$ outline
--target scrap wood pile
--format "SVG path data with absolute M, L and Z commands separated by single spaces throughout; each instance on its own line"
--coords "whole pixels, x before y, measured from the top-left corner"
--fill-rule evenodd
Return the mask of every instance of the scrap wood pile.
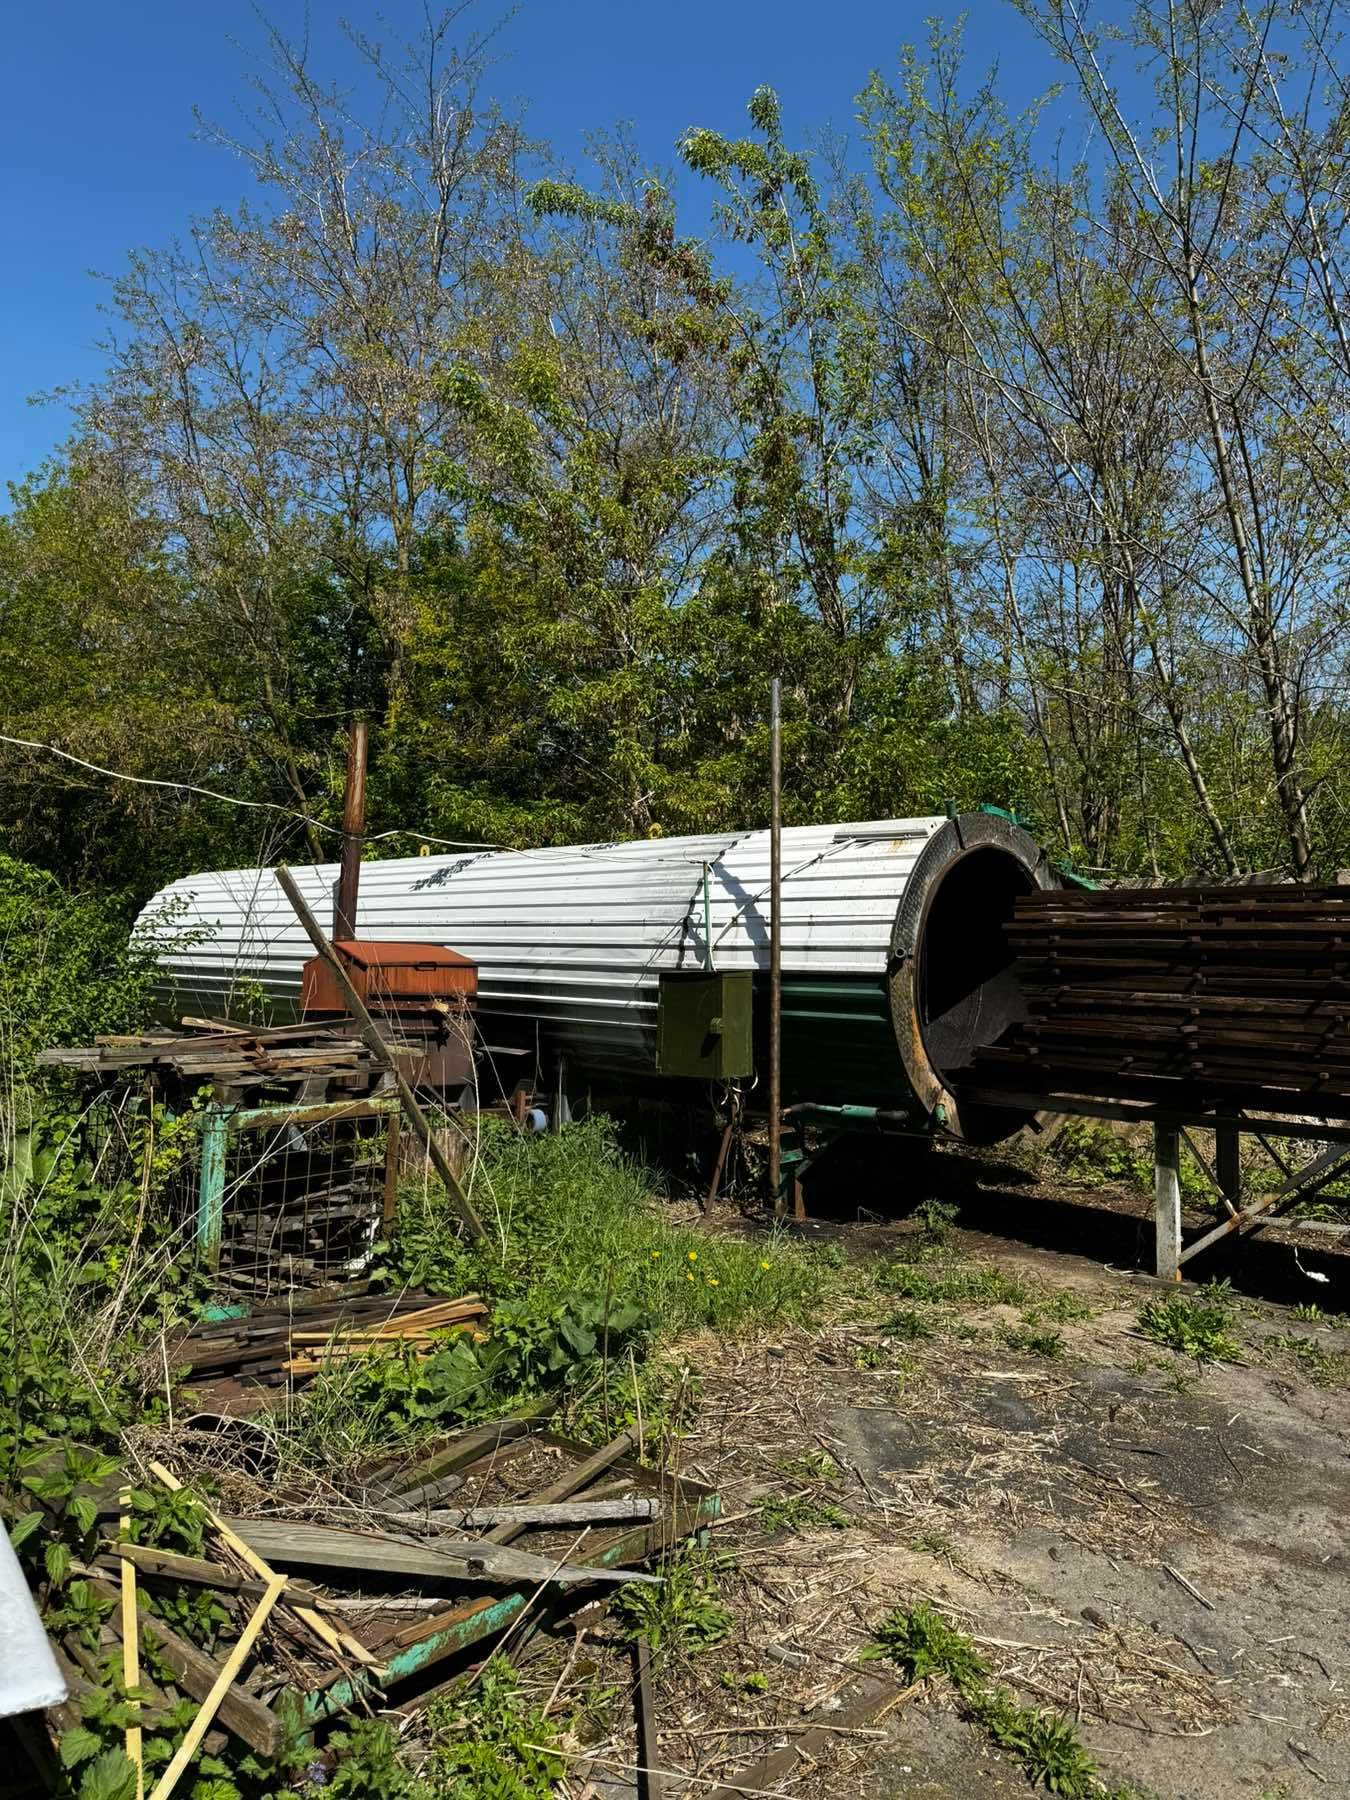
M 114 1077 L 140 1069 L 184 1090 L 210 1082 L 219 1099 L 237 1098 L 258 1086 L 321 1087 L 330 1079 L 383 1076 L 383 1067 L 360 1036 L 354 1019 L 316 1021 L 273 1027 L 255 1027 L 235 1022 L 187 1018 L 182 1031 L 99 1037 L 89 1046 L 45 1050 L 37 1059 L 40 1065 Z
M 1273 886 L 1041 892 L 1018 899 L 1006 936 L 1017 954 L 1015 974 L 1028 1016 L 976 1056 L 970 1087 L 981 1099 L 1041 1102 L 1057 1094 L 1143 1100 L 1190 1112 L 1250 1108 L 1350 1120 L 1350 889 Z
M 425 1355 L 441 1348 L 454 1336 L 465 1332 L 482 1342 L 488 1313 L 487 1305 L 476 1293 L 445 1301 L 418 1290 L 395 1295 L 369 1294 L 299 1307 L 257 1311 L 236 1319 L 202 1320 L 180 1340 L 172 1358 L 196 1383 L 233 1377 L 247 1383 L 276 1386 L 307 1378 L 328 1367 L 366 1357 L 411 1350 Z
M 322 1503 L 302 1490 L 268 1493 L 240 1512 L 237 1497 L 214 1510 L 198 1499 L 192 1509 L 202 1528 L 197 1553 L 129 1541 L 115 1482 L 98 1500 L 102 1531 L 92 1561 L 74 1568 L 102 1616 L 101 1625 L 57 1628 L 53 1644 L 69 1686 L 69 1699 L 47 1719 L 53 1734 L 73 1731 L 113 1656 L 143 1699 L 125 1745 L 134 1762 L 155 1732 L 182 1725 L 182 1697 L 198 1703 L 171 1761 L 146 1773 L 150 1800 L 167 1800 L 200 1750 L 219 1752 L 232 1737 L 262 1756 L 275 1756 L 302 1721 L 305 1732 L 347 1712 L 407 1702 L 399 1686 L 475 1649 L 477 1660 L 529 1611 L 544 1616 L 620 1583 L 659 1580 L 637 1566 L 715 1518 L 719 1502 L 709 1489 L 640 1467 L 626 1433 L 595 1452 L 544 1431 L 547 1408 L 454 1435 L 411 1460 L 370 1470 L 345 1493 L 329 1489 Z M 199 1617 L 207 1596 L 214 1643 L 191 1642 L 183 1617 Z M 150 1461 L 150 1483 L 182 1495 L 182 1485 L 162 1462 Z

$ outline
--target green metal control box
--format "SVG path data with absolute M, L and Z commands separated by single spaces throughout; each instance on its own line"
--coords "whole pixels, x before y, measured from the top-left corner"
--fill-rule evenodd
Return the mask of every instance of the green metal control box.
M 748 972 L 679 971 L 662 973 L 659 981 L 657 1069 L 663 1075 L 708 1079 L 731 1079 L 753 1074 L 752 1019 L 752 974 Z

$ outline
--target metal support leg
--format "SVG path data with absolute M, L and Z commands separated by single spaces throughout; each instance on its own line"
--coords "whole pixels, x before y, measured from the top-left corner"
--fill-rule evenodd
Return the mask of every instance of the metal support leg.
M 222 1234 L 228 1132 L 232 1108 L 212 1105 L 205 1109 L 202 1116 L 202 1133 L 196 1230 L 196 1248 L 198 1259 L 213 1271 L 218 1267 Z
M 1232 1127 L 1219 1127 L 1215 1134 L 1215 1173 L 1222 1197 L 1227 1202 L 1230 1215 L 1239 1212 L 1241 1205 L 1241 1180 L 1238 1130 Z
M 1158 1123 L 1154 1128 L 1155 1194 L 1155 1272 L 1161 1278 L 1180 1280 L 1181 1226 L 1180 1137 L 1178 1129 Z

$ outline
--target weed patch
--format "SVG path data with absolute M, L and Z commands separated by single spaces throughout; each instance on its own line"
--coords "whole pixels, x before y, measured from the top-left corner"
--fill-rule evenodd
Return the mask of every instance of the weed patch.
M 402 1197 L 398 1237 L 377 1247 L 376 1279 L 390 1286 L 423 1285 L 441 1293 L 482 1292 L 492 1303 L 492 1336 L 481 1346 L 459 1337 L 431 1357 L 395 1354 L 324 1372 L 307 1390 L 295 1453 L 308 1456 L 315 1441 L 341 1446 L 349 1457 L 455 1423 L 490 1416 L 548 1391 L 563 1391 L 573 1432 L 622 1428 L 642 1412 L 645 1425 L 658 1428 L 672 1396 L 669 1381 L 645 1365 L 652 1347 L 694 1330 L 741 1331 L 777 1321 L 809 1322 L 838 1285 L 838 1266 L 824 1255 L 778 1235 L 754 1241 L 708 1236 L 670 1223 L 645 1171 L 619 1150 L 610 1123 L 596 1117 L 556 1135 L 526 1136 L 502 1122 L 486 1121 L 472 1190 L 489 1232 L 483 1244 L 464 1244 L 440 1190 Z
M 795 1458 L 779 1460 L 774 1466 L 780 1473 L 803 1480 L 822 1482 L 838 1482 L 842 1477 L 843 1472 L 836 1460 L 822 1448 L 803 1453 Z
M 732 1629 L 735 1619 L 718 1592 L 719 1559 L 697 1546 L 687 1545 L 665 1560 L 658 1572 L 663 1577 L 659 1585 L 631 1583 L 620 1590 L 613 1605 L 630 1639 L 645 1641 L 655 1656 L 684 1659 L 722 1642 Z
M 912 1308 L 896 1311 L 881 1323 L 880 1329 L 885 1335 L 905 1341 L 913 1341 L 932 1337 L 934 1333 L 931 1324 Z
M 836 1504 L 818 1501 L 807 1495 L 797 1496 L 777 1496 L 760 1499 L 752 1502 L 761 1527 L 768 1532 L 784 1530 L 799 1533 L 815 1528 L 846 1529 L 851 1522 L 847 1514 Z
M 886 1660 L 896 1665 L 910 1684 L 940 1675 L 948 1679 L 960 1694 L 976 1691 L 989 1671 L 968 1636 L 951 1625 L 940 1612 L 922 1603 L 912 1608 L 895 1607 L 877 1626 L 872 1641 L 861 1653 L 861 1660 Z
M 1089 1322 L 1095 1315 L 1095 1309 L 1071 1289 L 1059 1289 L 1047 1297 L 1037 1301 L 1027 1316 L 1029 1320 L 1041 1317 L 1047 1318 L 1058 1324 Z
M 1174 1296 L 1164 1300 L 1151 1300 L 1141 1310 L 1137 1318 L 1141 1331 L 1152 1340 L 1199 1362 L 1235 1362 L 1241 1359 L 1241 1348 L 1230 1332 L 1233 1316 L 1231 1304 L 1219 1294 L 1209 1297 Z
M 876 1628 L 872 1642 L 862 1653 L 862 1660 L 884 1659 L 895 1664 L 910 1683 L 941 1677 L 952 1683 L 962 1713 L 983 1728 L 998 1747 L 1014 1758 L 1031 1781 L 1068 1800 L 1086 1800 L 1103 1792 L 1094 1762 L 1071 1721 L 1045 1710 L 1020 1707 L 1006 1689 L 986 1685 L 988 1670 L 971 1639 L 932 1607 L 922 1605 L 893 1609 Z
M 1045 1710 L 1019 1707 L 1006 1691 L 996 1688 L 983 1695 L 972 1705 L 972 1713 L 994 1742 L 1017 1761 L 1031 1781 L 1068 1800 L 1100 1794 L 1101 1789 L 1095 1763 L 1070 1719 Z
M 1030 1293 L 1024 1283 L 991 1265 L 958 1265 L 939 1271 L 905 1262 L 885 1265 L 878 1275 L 878 1283 L 884 1291 L 921 1303 L 934 1304 L 990 1306 L 999 1304 L 1020 1305 L 1027 1301 Z
M 494 1656 L 485 1664 L 474 1686 L 432 1704 L 428 1714 L 432 1745 L 418 1794 L 439 1800 L 550 1800 L 566 1770 L 557 1730 L 538 1708 L 527 1704 L 521 1696 L 518 1673 L 506 1659 Z
M 1292 1357 L 1315 1387 L 1330 1389 L 1345 1386 L 1350 1380 L 1350 1355 L 1330 1348 L 1302 1334 L 1275 1334 L 1265 1339 L 1261 1347 L 1264 1354 L 1282 1354 Z
M 1056 1359 L 1065 1355 L 1065 1345 L 1062 1333 L 1057 1330 L 1041 1326 L 1028 1324 L 1016 1327 L 1004 1327 L 996 1333 L 998 1341 L 1006 1347 L 1015 1351 Z

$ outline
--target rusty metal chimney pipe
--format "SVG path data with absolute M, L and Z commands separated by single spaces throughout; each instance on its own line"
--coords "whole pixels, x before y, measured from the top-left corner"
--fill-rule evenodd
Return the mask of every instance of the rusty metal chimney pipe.
M 368 755 L 368 725 L 364 719 L 353 722 L 349 737 L 342 824 L 343 838 L 340 869 L 335 899 L 333 936 L 335 940 L 352 939 L 357 936 L 356 923 L 365 818 L 366 779 Z

